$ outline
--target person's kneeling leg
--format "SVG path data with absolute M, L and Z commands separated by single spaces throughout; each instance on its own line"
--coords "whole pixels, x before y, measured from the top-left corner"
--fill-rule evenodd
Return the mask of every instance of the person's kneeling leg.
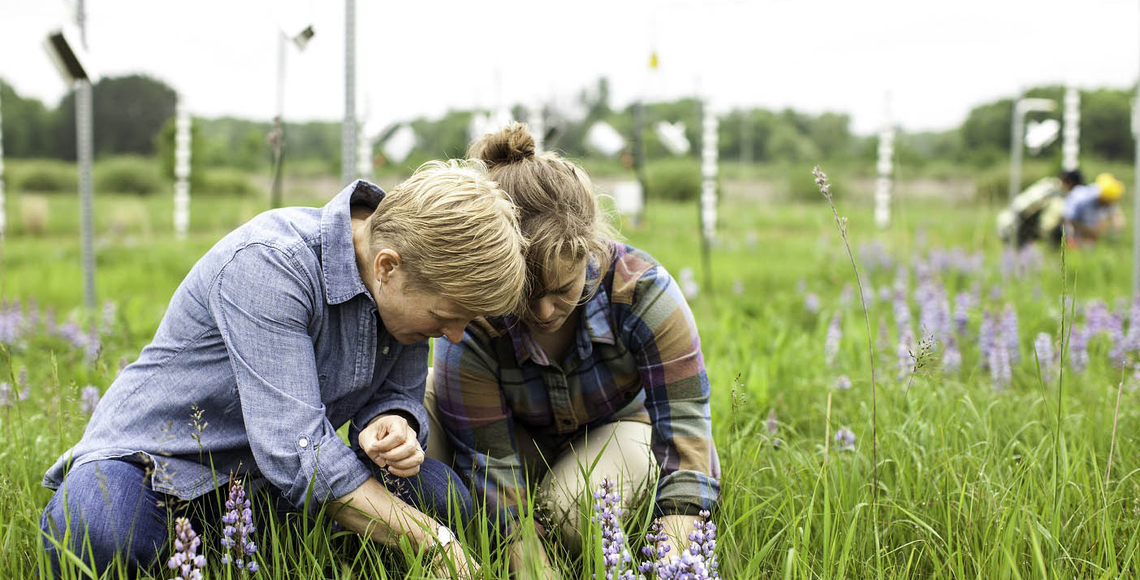
M 60 550 L 68 550 L 85 564 L 93 565 L 97 574 L 108 568 L 117 557 L 132 571 L 154 565 L 167 538 L 167 512 L 159 504 L 164 496 L 152 490 L 147 481 L 147 472 L 143 466 L 120 460 L 105 460 L 84 464 L 72 469 L 45 508 L 41 520 L 43 543 L 56 576 L 63 562 L 72 560 Z

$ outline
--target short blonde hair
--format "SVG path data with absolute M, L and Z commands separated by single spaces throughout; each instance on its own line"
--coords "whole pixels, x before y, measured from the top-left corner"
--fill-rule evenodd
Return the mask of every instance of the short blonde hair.
M 576 262 L 589 258 L 595 259 L 601 271 L 597 277 L 588 281 L 590 285 L 589 296 L 596 292 L 613 257 L 613 242 L 619 236 L 601 209 L 589 177 L 582 168 L 552 152 L 536 154 L 535 141 L 524 124 L 514 123 L 496 133 L 485 135 L 470 147 L 468 156 L 486 163 L 490 175 L 510 197 L 519 210 L 522 231 L 527 240 L 526 258 L 528 270 L 528 298 L 538 298 L 544 293 L 548 275 L 556 265 L 556 259 L 567 259 Z M 520 314 L 527 315 L 525 302 L 520 305 Z
M 413 175 L 387 193 L 370 218 L 371 242 L 374 252 L 389 246 L 399 253 L 411 290 L 441 295 L 454 300 L 462 307 L 480 316 L 498 315 L 515 311 L 526 282 L 525 245 L 515 207 L 498 185 L 487 177 L 483 163 L 451 160 L 428 162 L 418 168 Z

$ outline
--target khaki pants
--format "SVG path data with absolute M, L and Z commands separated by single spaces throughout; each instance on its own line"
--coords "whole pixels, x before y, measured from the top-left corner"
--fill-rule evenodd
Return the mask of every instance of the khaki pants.
M 659 469 L 651 450 L 651 426 L 643 422 L 620 420 L 574 437 L 563 451 L 553 449 L 532 437 L 525 427 L 516 421 L 513 426 L 518 452 L 526 470 L 528 487 L 536 492 L 538 498 L 549 502 L 550 514 L 561 528 L 561 535 L 565 547 L 573 554 L 579 553 L 582 547 L 581 532 L 588 520 L 583 521 L 582 515 L 591 513 L 594 500 L 592 493 L 598 489 L 603 478 L 614 480 L 622 497 L 623 509 L 628 513 L 632 502 L 658 480 Z M 441 424 L 433 386 L 433 369 L 429 369 L 424 402 L 430 421 L 427 456 L 449 465 L 454 465 L 454 449 Z M 582 475 L 589 469 L 588 482 Z

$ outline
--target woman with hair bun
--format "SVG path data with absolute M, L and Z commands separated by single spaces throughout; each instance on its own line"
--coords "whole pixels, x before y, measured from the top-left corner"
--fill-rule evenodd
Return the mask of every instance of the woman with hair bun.
M 523 557 L 517 521 L 530 504 L 526 490 L 537 488 L 537 495 L 550 503 L 565 546 L 573 553 L 581 550 L 582 513 L 588 513 L 603 477 L 615 482 L 627 508 L 641 497 L 655 497 L 655 510 L 670 537 L 670 557 L 680 554 L 699 512 L 713 509 L 719 494 L 719 463 L 711 432 L 710 389 L 695 321 L 676 281 L 649 254 L 619 242 L 600 209 L 588 176 L 579 166 L 550 152 L 538 154 L 525 125 L 515 124 L 474 143 L 468 156 L 483 161 L 494 179 L 518 207 L 521 228 L 529 243 L 525 252 L 529 289 L 517 313 L 474 320 L 458 344 L 435 340 L 433 375 L 429 378 L 426 407 L 448 437 L 429 440 L 429 455 L 448 461 L 453 446 L 455 466 L 470 484 L 475 502 L 485 502 L 491 514 L 499 514 L 516 569 Z

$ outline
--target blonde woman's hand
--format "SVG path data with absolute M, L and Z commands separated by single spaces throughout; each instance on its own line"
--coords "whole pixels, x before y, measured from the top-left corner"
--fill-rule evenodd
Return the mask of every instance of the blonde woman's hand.
M 404 417 L 397 415 L 382 415 L 370 423 L 359 435 L 358 443 L 367 455 L 380 467 L 387 467 L 390 473 L 398 477 L 409 477 L 417 474 L 425 457 L 417 438 L 417 434 Z

